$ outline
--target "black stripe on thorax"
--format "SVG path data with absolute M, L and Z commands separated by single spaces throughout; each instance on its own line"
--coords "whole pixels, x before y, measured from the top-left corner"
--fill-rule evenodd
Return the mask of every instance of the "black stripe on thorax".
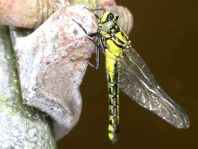
M 114 44 L 120 48 L 124 48 L 123 49 L 127 46 L 122 46 L 126 44 L 115 35 L 116 33 L 121 32 L 121 36 L 122 34 L 124 36 L 122 32 L 119 27 L 118 25 L 117 27 L 116 23 L 110 30 L 111 31 L 107 33 L 109 34 L 111 38 L 109 39 L 111 40 L 115 43 Z

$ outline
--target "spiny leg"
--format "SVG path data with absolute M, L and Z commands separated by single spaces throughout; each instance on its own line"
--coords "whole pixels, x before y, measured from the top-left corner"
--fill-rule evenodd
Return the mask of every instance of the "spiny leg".
M 102 40 L 102 38 L 98 38 L 99 42 L 98 40 L 98 43 L 100 51 L 104 54 L 105 50 L 105 46 Z
M 87 7 L 83 7 L 85 8 L 92 12 L 93 11 L 104 11 L 106 10 L 102 8 L 98 8 L 92 9 Z M 99 19 L 100 17 L 98 15 L 94 13 L 96 18 Z
M 91 63 L 88 61 L 88 64 L 92 67 L 96 69 L 100 68 L 99 67 L 100 59 L 99 55 L 100 57 L 100 48 L 96 42 L 92 39 L 88 37 L 86 38 L 88 39 L 94 44 L 96 48 L 95 53 L 96 51 L 96 56 L 95 61 L 96 59 L 96 64 L 95 65 Z
M 90 11 L 105 11 L 105 9 L 103 8 L 93 8 L 83 7 L 89 10 Z
M 94 65 L 88 61 L 88 64 L 92 67 L 96 69 L 98 69 L 99 65 L 99 52 L 100 48 L 93 39 L 89 38 L 87 38 L 91 41 L 93 42 L 91 43 L 94 43 L 96 47 L 96 65 Z M 95 37 L 99 35 L 99 33 L 98 32 L 92 33 L 88 33 L 84 27 L 79 23 L 73 19 L 73 21 L 77 23 L 79 26 L 80 27 L 81 27 L 83 31 L 84 31 L 87 36 L 88 34 L 88 37 Z
M 99 67 L 99 63 L 100 59 L 99 58 L 100 52 L 100 48 L 94 40 L 90 38 L 86 38 L 89 39 L 94 45 L 95 43 L 96 48 L 95 52 L 96 50 L 96 56 L 95 61 L 96 59 L 96 64 L 95 65 L 89 62 L 88 63 L 90 66 L 96 69 L 100 68 Z
M 82 29 L 85 33 L 87 35 L 90 37 L 94 37 L 98 35 L 100 33 L 96 32 L 92 33 L 88 33 L 84 27 L 79 23 L 73 19 L 72 20 L 76 23 L 77 23 L 80 28 L 82 28 Z

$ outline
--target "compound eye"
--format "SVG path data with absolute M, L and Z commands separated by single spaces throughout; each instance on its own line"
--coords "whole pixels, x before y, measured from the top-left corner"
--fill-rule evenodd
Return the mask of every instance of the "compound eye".
M 107 20 L 110 21 L 114 19 L 114 15 L 111 13 L 109 13 Z

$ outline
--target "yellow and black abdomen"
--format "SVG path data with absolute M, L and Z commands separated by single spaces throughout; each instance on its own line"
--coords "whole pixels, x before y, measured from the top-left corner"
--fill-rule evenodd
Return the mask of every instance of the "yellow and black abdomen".
M 108 86 L 109 105 L 109 118 L 108 133 L 109 139 L 114 142 L 117 140 L 117 136 L 119 129 L 119 89 L 120 71 L 120 66 L 119 59 L 121 55 L 122 51 L 122 49 L 116 46 L 114 42 L 110 39 L 109 38 L 106 43 L 109 48 L 107 49 L 105 49 L 106 65 L 107 76 Z
M 119 130 L 119 91 L 120 71 L 120 63 L 119 61 L 122 56 L 122 52 L 124 48 L 125 48 L 127 44 L 127 40 L 124 33 L 120 30 L 119 26 L 117 26 L 115 25 L 110 32 L 102 32 L 103 38 L 103 44 L 105 48 L 106 66 L 107 78 L 108 84 L 109 104 L 109 116 L 108 135 L 110 140 L 114 142 L 117 141 L 117 137 Z

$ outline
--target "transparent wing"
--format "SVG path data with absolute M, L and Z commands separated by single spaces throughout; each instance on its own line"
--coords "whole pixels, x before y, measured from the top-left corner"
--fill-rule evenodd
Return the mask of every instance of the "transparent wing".
M 120 88 L 130 97 L 136 102 L 145 108 L 151 111 L 169 123 L 178 128 L 188 128 L 190 124 L 188 117 L 185 112 L 181 109 L 181 107 L 174 102 L 160 87 L 155 80 L 153 76 L 143 60 L 139 55 L 134 49 L 129 49 L 131 50 L 125 51 L 123 53 L 123 59 L 122 57 L 120 61 L 121 67 L 121 77 Z

